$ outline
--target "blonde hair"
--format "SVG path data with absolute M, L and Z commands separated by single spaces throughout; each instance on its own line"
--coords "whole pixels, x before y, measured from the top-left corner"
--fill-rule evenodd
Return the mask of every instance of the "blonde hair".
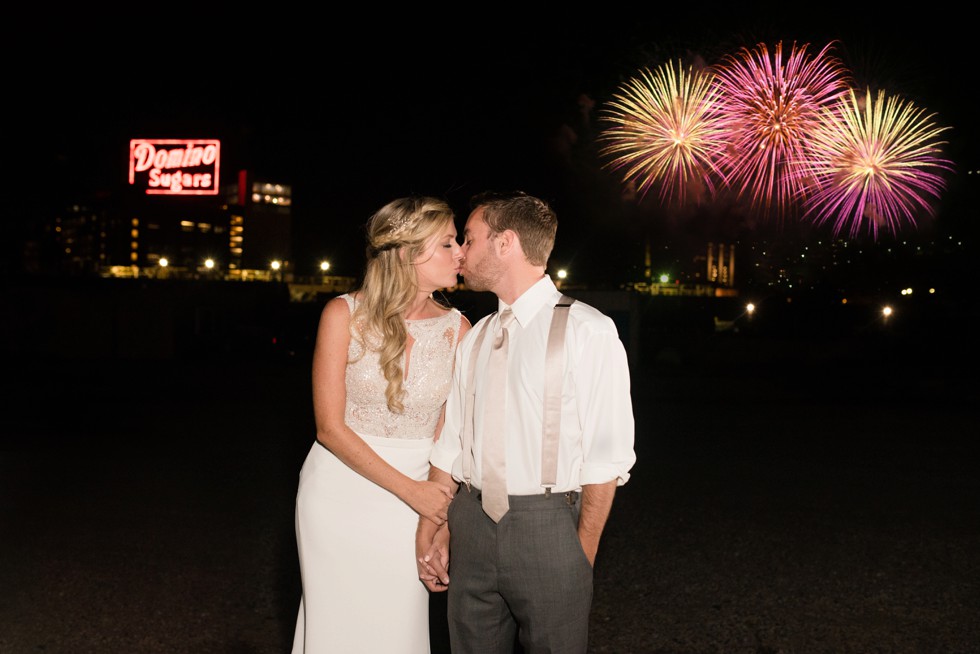
M 351 317 L 351 335 L 363 348 L 364 353 L 369 350 L 378 352 L 381 369 L 387 382 L 386 399 L 390 410 L 399 414 L 404 408 L 402 401 L 404 396 L 402 359 L 405 351 L 408 334 L 404 315 L 419 290 L 415 263 L 430 239 L 439 234 L 456 218 L 446 201 L 426 196 L 410 196 L 392 201 L 380 208 L 368 221 L 366 227 L 367 259 L 364 277 L 357 294 L 358 299 Z

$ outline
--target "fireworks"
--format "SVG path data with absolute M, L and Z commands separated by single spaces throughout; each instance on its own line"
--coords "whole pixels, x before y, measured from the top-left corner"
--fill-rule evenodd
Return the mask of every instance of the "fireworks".
M 895 96 L 889 97 L 881 90 L 874 100 L 869 89 L 862 99 L 852 90 L 835 111 L 827 112 L 819 128 L 812 136 L 813 157 L 811 171 L 816 189 L 805 201 L 806 212 L 817 224 L 832 223 L 835 235 L 847 228 L 852 237 L 865 229 L 876 238 L 881 228 L 896 234 L 903 224 L 914 225 L 917 210 L 933 215 L 930 199 L 938 198 L 946 183 L 940 172 L 952 169 L 951 162 L 941 157 L 939 137 L 948 127 L 939 127 L 932 121 L 933 115 Z
M 784 60 L 782 43 L 778 43 L 772 57 L 764 43 L 752 51 L 743 48 L 738 56 L 727 56 L 717 71 L 719 90 L 729 122 L 729 145 L 720 164 L 730 182 L 741 197 L 748 197 L 755 209 L 766 215 L 773 213 L 781 216 L 793 210 L 796 201 L 805 191 L 805 171 L 809 158 L 809 135 L 820 125 L 821 115 L 847 91 L 846 72 L 841 62 L 830 54 L 831 45 L 826 45 L 814 58 L 807 55 L 807 45 L 797 48 L 795 43 Z
M 717 91 L 709 74 L 684 67 L 678 62 L 676 69 L 669 63 L 652 72 L 643 69 L 638 77 L 630 80 L 614 98 L 605 112 L 605 118 L 612 126 L 600 135 L 601 153 L 611 157 L 610 168 L 622 171 L 625 180 L 635 180 L 642 198 L 658 183 L 661 200 L 681 204 L 691 197 L 699 200 L 704 189 L 714 193 L 723 176 L 715 162 L 720 158 L 724 144 L 723 116 L 716 98 Z
M 621 173 L 626 181 L 636 183 L 641 197 L 657 186 L 662 202 L 679 204 L 728 187 L 760 218 L 802 215 L 817 224 L 832 224 L 835 236 L 846 230 L 853 237 L 865 229 L 876 239 L 880 229 L 896 233 L 903 225 L 915 225 L 917 216 L 934 214 L 932 203 L 946 187 L 944 173 L 952 170 L 952 163 L 942 157 L 940 136 L 947 128 L 937 126 L 923 109 L 880 91 L 873 100 L 870 90 L 861 98 L 850 87 L 850 74 L 828 45 L 811 57 L 807 52 L 809 45 L 793 45 L 786 54 L 780 41 L 771 53 L 764 43 L 723 58 L 720 65 L 703 71 L 665 65 L 652 72 L 645 70 L 621 87 L 601 114 L 609 126 L 599 135 L 600 154 L 609 158 L 606 166 Z

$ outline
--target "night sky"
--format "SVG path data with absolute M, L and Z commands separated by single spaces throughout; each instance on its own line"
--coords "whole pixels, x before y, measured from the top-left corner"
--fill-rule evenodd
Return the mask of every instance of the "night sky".
M 937 3 L 902 14 L 868 10 L 863 16 L 812 3 L 793 9 L 716 10 L 704 4 L 682 3 L 643 15 L 612 5 L 537 17 L 495 6 L 462 7 L 432 15 L 375 8 L 334 17 L 325 9 L 296 11 L 284 5 L 209 19 L 162 20 L 159 16 L 63 16 L 33 25 L 5 42 L 12 151 L 29 163 L 19 168 L 28 191 L 6 208 L 23 235 L 69 199 L 118 190 L 125 183 L 129 138 L 221 138 L 223 146 L 223 180 L 242 167 L 270 180 L 293 184 L 294 264 L 299 273 L 323 257 L 331 258 L 338 274 L 357 274 L 363 259 L 362 225 L 373 210 L 396 196 L 419 192 L 447 197 L 464 222 L 469 196 L 487 188 L 521 188 L 550 200 L 559 213 L 560 228 L 553 263 L 584 266 L 588 260 L 601 277 L 604 262 L 619 262 L 647 229 L 662 239 L 701 241 L 738 237 L 738 231 L 717 215 L 689 223 L 665 214 L 654 224 L 637 225 L 616 207 L 619 181 L 599 168 L 595 151 L 596 115 L 618 87 L 640 69 L 679 59 L 710 64 L 743 46 L 808 43 L 814 53 L 831 40 L 857 81 L 898 94 L 935 113 L 935 122 L 951 126 L 947 155 L 958 167 L 947 193 L 957 205 L 962 179 L 976 157 L 973 44 L 978 36 L 965 33 L 972 20 Z M 959 209 L 939 211 L 947 231 L 976 232 Z

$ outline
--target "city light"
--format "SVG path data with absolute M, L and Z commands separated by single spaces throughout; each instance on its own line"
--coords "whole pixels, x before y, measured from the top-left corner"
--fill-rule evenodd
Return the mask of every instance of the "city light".
M 205 260 L 204 265 L 208 270 L 210 270 L 214 268 L 215 264 L 214 260 L 210 258 L 209 258 Z
M 165 268 L 169 265 L 169 262 L 167 258 L 163 257 L 158 262 L 160 267 Z
M 321 261 L 319 265 L 321 272 L 327 272 L 330 268 L 330 264 L 328 261 L 324 260 L 322 261 Z
M 281 267 L 281 262 L 278 260 L 273 260 L 270 265 L 271 269 L 274 271 L 279 271 Z

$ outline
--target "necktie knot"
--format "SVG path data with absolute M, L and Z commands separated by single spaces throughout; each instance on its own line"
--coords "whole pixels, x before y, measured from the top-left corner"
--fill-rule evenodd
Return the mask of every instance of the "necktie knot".
M 513 312 L 509 307 L 500 314 L 498 321 L 498 327 L 493 345 L 494 349 L 498 349 L 503 346 L 504 341 L 507 335 L 507 331 L 509 327 L 515 319 Z

